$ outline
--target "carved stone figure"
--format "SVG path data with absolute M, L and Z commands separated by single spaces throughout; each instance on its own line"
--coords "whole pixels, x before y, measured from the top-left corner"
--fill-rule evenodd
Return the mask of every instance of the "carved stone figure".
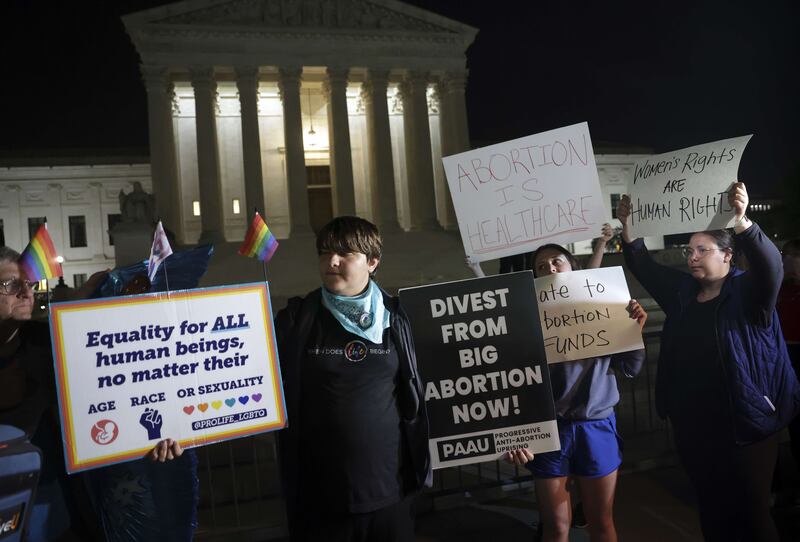
M 122 189 L 119 194 L 119 202 L 122 222 L 150 224 L 154 222 L 155 203 L 153 195 L 149 194 L 144 191 L 140 182 L 133 182 L 133 190 L 126 195 Z

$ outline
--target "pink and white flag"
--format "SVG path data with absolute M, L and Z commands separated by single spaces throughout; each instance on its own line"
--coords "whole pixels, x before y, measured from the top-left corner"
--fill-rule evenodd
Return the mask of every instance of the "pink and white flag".
M 164 260 L 173 253 L 161 222 L 160 220 L 155 229 L 153 242 L 147 268 L 149 280 L 152 282 L 161 263 Z

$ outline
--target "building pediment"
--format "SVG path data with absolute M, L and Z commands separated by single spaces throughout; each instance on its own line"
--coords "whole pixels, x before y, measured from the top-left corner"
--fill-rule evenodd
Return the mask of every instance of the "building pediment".
M 474 39 L 478 29 L 396 0 L 186 0 L 124 16 L 123 21 L 144 63 L 157 66 L 202 65 L 318 66 L 345 65 L 379 69 L 463 70 L 466 60 L 465 51 Z
M 146 29 L 161 33 L 170 28 L 177 32 L 194 29 L 206 32 L 214 28 L 220 33 L 242 31 L 260 31 L 264 33 L 320 32 L 331 31 L 385 35 L 398 33 L 419 35 L 423 34 L 460 36 L 471 42 L 478 30 L 469 26 L 395 0 L 189 0 L 127 15 L 123 18 L 128 29 Z

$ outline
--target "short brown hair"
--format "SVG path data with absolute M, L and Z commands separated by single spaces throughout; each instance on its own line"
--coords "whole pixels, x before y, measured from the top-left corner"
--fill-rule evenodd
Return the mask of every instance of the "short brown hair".
M 317 235 L 316 246 L 318 254 L 327 253 L 345 254 L 350 253 L 362 253 L 366 255 L 368 260 L 375 258 L 380 260 L 382 252 L 382 239 L 377 227 L 367 220 L 353 216 L 341 216 L 334 219 L 323 227 Z

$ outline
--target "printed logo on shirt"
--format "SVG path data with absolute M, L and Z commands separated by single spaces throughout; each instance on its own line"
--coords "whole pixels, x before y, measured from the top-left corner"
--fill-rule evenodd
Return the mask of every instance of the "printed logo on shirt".
M 368 351 L 366 344 L 363 341 L 356 340 L 348 342 L 344 349 L 344 354 L 347 360 L 354 362 L 358 362 L 362 361 L 366 358 Z

